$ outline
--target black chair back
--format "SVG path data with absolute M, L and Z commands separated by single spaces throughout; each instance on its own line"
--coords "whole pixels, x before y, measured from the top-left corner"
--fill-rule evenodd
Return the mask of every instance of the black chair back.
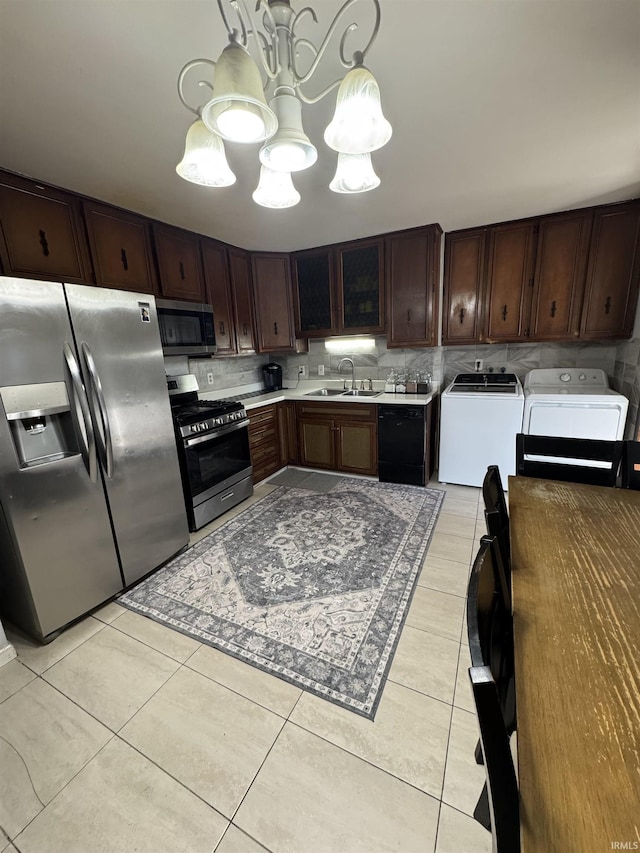
M 480 730 L 480 740 L 483 754 L 487 780 L 486 789 L 490 819 L 494 842 L 493 849 L 496 853 L 518 853 L 520 846 L 519 800 L 517 780 L 509 744 L 509 739 L 501 710 L 497 685 L 488 666 L 471 666 L 469 673 Z
M 510 536 L 509 519 L 502 482 L 498 466 L 489 466 L 483 482 L 482 490 L 485 507 L 485 520 L 488 536 L 496 538 L 505 573 L 509 584 L 511 571 Z
M 624 442 L 624 447 L 622 467 L 622 487 L 634 490 L 640 490 L 640 441 L 629 440 Z
M 535 477 L 570 482 L 613 487 L 616 483 L 623 450 L 623 442 L 535 435 L 531 434 L 517 434 L 516 439 L 516 468 L 518 476 Z M 526 458 L 528 456 L 556 457 L 560 460 L 567 459 L 576 459 L 576 464 L 561 461 L 557 462 Z M 595 461 L 606 463 L 606 467 L 594 467 L 580 464 L 580 461 Z

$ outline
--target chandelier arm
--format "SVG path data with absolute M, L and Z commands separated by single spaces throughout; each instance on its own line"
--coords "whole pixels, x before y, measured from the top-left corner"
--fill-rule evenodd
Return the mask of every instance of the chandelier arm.
M 236 13 L 241 27 L 241 33 L 230 25 L 227 15 L 224 9 L 223 0 L 218 0 L 219 11 L 230 39 L 234 41 L 239 41 L 246 49 L 248 42 L 248 35 L 245 23 L 238 8 L 237 4 L 234 0 L 230 0 L 230 4 Z M 239 35 L 241 39 L 237 39 Z
M 243 46 L 247 47 L 248 37 L 253 36 L 256 41 L 262 66 L 269 80 L 275 80 L 280 70 L 280 66 L 277 47 L 277 40 L 275 36 L 276 25 L 271 12 L 265 0 L 258 0 L 256 11 L 262 7 L 273 29 L 269 34 L 271 38 L 271 43 L 269 47 L 267 39 L 256 26 L 252 16 L 244 0 L 233 0 L 233 4 L 242 23 L 247 39 Z M 268 56 L 270 51 L 273 56 L 273 69 L 271 66 Z M 248 26 L 244 23 L 246 18 Z
M 195 67 L 202 64 L 209 65 L 215 69 L 216 63 L 209 59 L 204 58 L 193 60 L 187 63 L 182 69 L 178 78 L 177 84 L 179 99 L 186 108 L 200 118 L 201 108 L 193 108 L 185 99 L 183 91 L 183 82 L 187 73 Z M 202 80 L 197 84 L 200 86 L 206 86 L 213 90 L 213 86 L 207 81 Z
M 293 71 L 298 85 L 307 82 L 313 75 L 328 46 L 330 40 L 339 25 L 340 19 L 346 12 L 361 0 L 346 0 L 334 18 L 325 37 L 317 50 L 317 54 L 311 66 L 304 75 L 299 75 L 295 67 L 295 49 L 293 53 L 292 61 L 294 66 Z M 380 22 L 380 11 L 379 0 L 367 0 L 375 6 L 376 18 L 372 35 L 363 50 L 356 53 L 352 60 L 347 60 L 344 55 L 344 45 L 347 34 L 357 28 L 357 24 L 352 23 L 346 29 L 342 37 L 340 45 L 340 60 L 344 67 L 353 67 L 358 60 L 362 61 L 373 43 L 378 33 Z M 292 35 L 300 15 L 307 12 L 307 7 L 298 13 L 294 19 L 291 29 Z M 296 44 L 294 39 L 294 49 Z
M 298 86 L 296 89 L 296 93 L 300 100 L 307 104 L 313 104 L 318 102 L 328 94 L 339 86 L 343 79 L 338 79 L 327 87 L 317 95 L 313 97 L 307 97 Z

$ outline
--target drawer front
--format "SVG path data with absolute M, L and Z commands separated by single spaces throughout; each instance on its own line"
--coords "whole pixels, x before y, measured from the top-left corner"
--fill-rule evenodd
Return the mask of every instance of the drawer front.
M 249 435 L 249 441 L 251 447 L 264 443 L 268 443 L 276 446 L 279 441 L 279 431 L 276 424 L 268 424 L 255 430 L 250 430 Z
M 251 456 L 252 464 L 255 466 L 262 463 L 265 458 L 274 457 L 280 458 L 279 444 L 268 443 L 251 447 Z
M 377 421 L 377 406 L 374 404 L 368 404 L 358 403 L 354 404 L 346 403 L 339 403 L 335 404 L 319 402 L 297 403 L 297 413 L 298 417 L 313 417 L 314 419 L 319 417 L 340 420 L 366 420 Z
M 249 427 L 250 431 L 259 428 L 261 425 L 276 422 L 277 413 L 276 412 L 276 405 L 271 405 L 261 408 L 257 408 L 248 412 L 250 422 Z
M 253 472 L 253 483 L 256 484 L 277 471 L 282 467 L 279 455 L 275 457 L 268 457 L 260 462 L 258 465 L 254 465 Z

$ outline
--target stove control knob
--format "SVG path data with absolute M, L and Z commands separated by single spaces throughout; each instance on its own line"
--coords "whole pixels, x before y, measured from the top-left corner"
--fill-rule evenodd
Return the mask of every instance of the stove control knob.
M 190 431 L 193 432 L 197 432 L 198 430 L 198 424 L 192 424 L 190 427 Z
M 224 422 L 222 417 L 217 417 L 214 419 L 214 423 L 217 425 L 222 425 L 223 423 Z

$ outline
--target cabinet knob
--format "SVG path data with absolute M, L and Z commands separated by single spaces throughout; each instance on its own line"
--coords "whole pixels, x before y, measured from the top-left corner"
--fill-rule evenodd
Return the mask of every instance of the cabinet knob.
M 460 324 L 463 324 L 465 315 L 465 311 L 464 308 L 460 308 L 460 310 L 458 314 L 460 322 Z
M 274 322 L 274 333 L 277 337 L 278 333 L 278 327 L 277 322 Z
M 411 309 L 408 309 L 407 314 L 407 319 L 408 323 L 411 323 L 412 313 Z
M 185 280 L 185 275 L 184 266 L 182 261 L 180 261 L 179 264 L 179 270 L 180 276 L 183 281 Z
M 503 321 L 506 321 L 507 317 L 508 309 L 508 305 L 504 304 L 501 312 Z
M 604 306 L 605 312 L 605 314 L 609 314 L 611 309 L 612 301 L 610 296 L 608 296 Z
M 225 334 L 225 326 L 224 321 L 220 321 L 219 326 L 220 333 L 223 337 Z
M 42 248 L 43 256 L 48 257 L 50 253 L 49 247 L 45 231 L 41 229 L 39 231 L 39 241 Z
M 121 260 L 123 267 L 124 271 L 128 271 L 128 262 L 126 250 L 123 247 L 121 250 Z
M 556 313 L 556 300 L 552 300 L 551 307 L 550 315 L 553 319 L 555 317 Z

